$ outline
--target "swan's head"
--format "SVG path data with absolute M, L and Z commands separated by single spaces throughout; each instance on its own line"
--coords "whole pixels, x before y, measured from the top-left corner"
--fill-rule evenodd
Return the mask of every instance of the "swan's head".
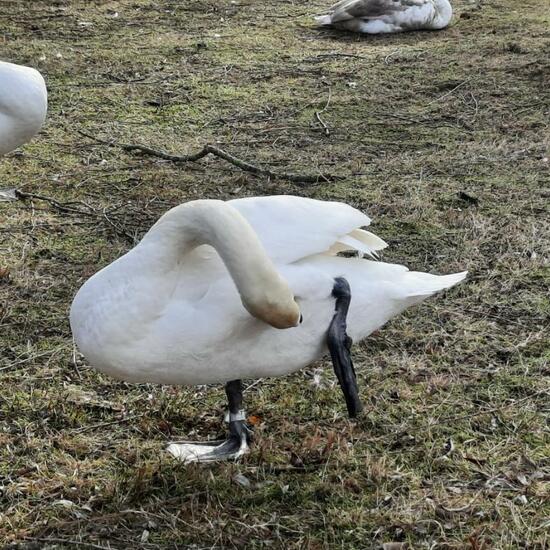
M 282 329 L 290 328 L 298 326 L 302 321 L 302 317 L 299 306 L 296 302 L 293 294 L 285 281 L 281 279 L 274 284 L 270 284 L 269 288 L 264 288 L 260 291 L 251 293 L 253 295 L 243 299 L 243 304 L 250 314 L 275 328 Z

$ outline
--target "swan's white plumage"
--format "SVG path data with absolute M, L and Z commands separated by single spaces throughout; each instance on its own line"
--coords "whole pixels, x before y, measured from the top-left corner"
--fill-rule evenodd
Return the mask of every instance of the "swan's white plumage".
M 337 243 L 344 241 L 372 252 L 386 246 L 382 239 L 359 229 L 370 222 L 367 216 L 345 204 L 287 196 L 239 199 L 225 203 L 239 212 L 251 226 L 280 275 L 286 280 L 299 305 L 304 321 L 297 327 L 280 331 L 253 317 L 245 310 L 234 282 L 216 250 L 211 245 L 201 245 L 192 250 L 181 248 L 186 235 L 174 223 L 189 210 L 178 206 L 159 221 L 136 247 L 87 281 L 76 296 L 71 309 L 71 325 L 76 342 L 90 363 L 107 373 L 129 381 L 187 384 L 222 382 L 234 379 L 283 375 L 305 366 L 326 352 L 326 333 L 334 311 L 334 299 L 331 295 L 335 277 L 345 276 L 353 290 L 347 331 L 354 340 L 362 339 L 409 306 L 421 301 L 434 292 L 452 286 L 464 278 L 465 272 L 444 277 L 409 271 L 403 266 L 335 256 L 330 252 Z M 213 239 L 226 240 L 235 255 L 245 257 L 249 252 L 240 245 L 238 236 L 232 239 L 219 228 Z
M 333 26 L 341 29 L 370 34 L 392 33 L 410 30 L 429 29 L 436 30 L 444 28 L 450 23 L 452 16 L 452 7 L 448 0 L 343 0 L 330 8 L 328 14 L 317 17 L 317 23 L 321 26 Z
M 40 129 L 45 119 L 47 110 L 47 92 L 45 83 L 41 74 L 32 68 L 0 61 L 0 156 L 9 152 L 30 140 Z

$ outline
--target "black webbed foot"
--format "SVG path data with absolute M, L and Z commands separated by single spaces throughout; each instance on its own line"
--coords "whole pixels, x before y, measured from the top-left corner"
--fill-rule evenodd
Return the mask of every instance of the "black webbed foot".
M 237 459 L 248 452 L 252 433 L 246 422 L 246 417 L 242 405 L 242 385 L 240 379 L 226 383 L 226 392 L 229 404 L 229 435 L 226 441 L 216 441 L 200 444 L 188 442 L 171 443 L 167 450 L 176 458 L 186 463 L 193 462 L 208 462 L 224 460 Z

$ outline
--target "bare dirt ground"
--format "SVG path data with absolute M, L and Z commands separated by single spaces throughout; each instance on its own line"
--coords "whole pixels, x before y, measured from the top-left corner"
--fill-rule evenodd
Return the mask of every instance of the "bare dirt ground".
M 0 203 L 0 542 L 10 548 L 309 548 L 406 548 L 547 548 L 549 543 L 550 439 L 548 432 L 549 202 L 549 9 L 544 0 L 456 1 L 454 24 L 444 32 L 365 37 L 314 28 L 310 17 L 328 4 L 296 1 L 2 1 L 0 52 L 2 59 L 38 67 L 46 77 L 50 93 L 49 119 L 39 137 L 0 161 L 0 187 L 23 190 L 24 200 Z M 128 249 L 163 211 L 185 200 L 282 193 L 347 201 L 374 217 L 373 230 L 391 244 L 383 259 L 438 273 L 470 270 L 468 282 L 406 313 L 354 349 L 366 414 L 357 422 L 349 422 L 328 361 L 284 379 L 263 380 L 246 393 L 247 406 L 256 423 L 256 446 L 242 463 L 195 466 L 178 465 L 162 450 L 169 439 L 222 435 L 223 389 L 127 385 L 96 373 L 73 350 L 67 314 L 73 295 L 85 279 Z M 273 171 L 320 175 L 319 182 L 306 185 L 247 173 L 215 157 L 181 165 L 95 142 L 80 131 L 111 141 L 145 144 L 179 154 L 198 151 L 206 142 Z M 321 174 L 340 174 L 344 179 L 328 183 Z

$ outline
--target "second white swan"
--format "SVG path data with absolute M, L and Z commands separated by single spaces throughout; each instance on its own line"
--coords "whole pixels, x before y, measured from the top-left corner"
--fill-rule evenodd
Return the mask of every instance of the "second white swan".
M 315 18 L 320 26 L 332 26 L 339 29 L 369 34 L 394 33 L 424 29 L 437 30 L 442 29 L 449 25 L 452 17 L 452 6 L 448 0 L 342 0 L 329 9 L 327 14 Z

